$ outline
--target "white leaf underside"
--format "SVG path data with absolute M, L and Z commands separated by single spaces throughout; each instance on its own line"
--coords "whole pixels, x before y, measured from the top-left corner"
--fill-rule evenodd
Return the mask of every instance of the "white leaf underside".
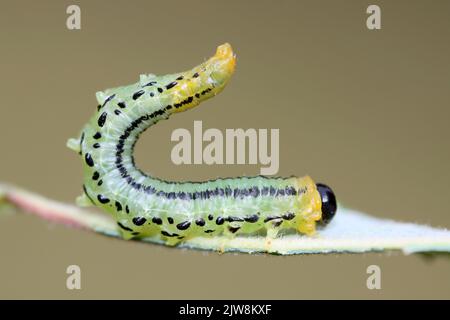
M 306 236 L 291 232 L 283 234 L 274 239 L 269 239 L 263 236 L 237 236 L 231 239 L 225 236 L 199 237 L 183 241 L 176 247 L 203 250 L 210 250 L 222 252 L 267 253 L 283 255 L 303 254 L 352 253 L 359 253 L 377 251 L 401 250 L 405 253 L 450 252 L 450 231 L 412 223 L 406 223 L 372 217 L 357 211 L 340 207 L 334 220 L 326 227 L 318 230 L 314 237 Z M 12 204 L 20 210 L 37 215 L 45 219 L 93 231 L 113 237 L 120 237 L 116 224 L 109 216 L 77 207 L 73 205 L 55 201 L 10 185 L 0 185 L 0 201 L 3 200 L 3 204 Z M 151 243 L 164 244 L 164 240 L 157 236 L 139 240 Z

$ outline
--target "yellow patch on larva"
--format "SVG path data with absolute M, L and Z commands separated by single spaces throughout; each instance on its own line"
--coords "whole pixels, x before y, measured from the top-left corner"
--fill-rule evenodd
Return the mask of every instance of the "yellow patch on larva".
M 299 204 L 298 203 L 299 212 L 297 212 L 301 218 L 300 222 L 298 225 L 297 230 L 301 233 L 311 235 L 315 233 L 316 222 L 320 220 L 322 216 L 321 207 L 322 204 L 320 195 L 314 182 L 310 176 L 304 176 L 306 177 L 296 178 L 297 190 L 299 190 L 298 198 Z

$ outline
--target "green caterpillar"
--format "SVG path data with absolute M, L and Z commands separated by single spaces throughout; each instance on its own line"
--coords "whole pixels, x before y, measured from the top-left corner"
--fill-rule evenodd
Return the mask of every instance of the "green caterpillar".
M 162 76 L 142 75 L 138 83 L 97 93 L 98 111 L 83 129 L 79 138 L 68 140 L 68 146 L 79 153 L 83 159 L 84 176 L 83 195 L 76 200 L 79 205 L 94 205 L 102 208 L 113 215 L 124 239 L 149 237 L 158 234 L 170 245 L 174 245 L 185 239 L 201 236 L 252 234 L 265 229 L 269 238 L 277 236 L 278 230 L 294 228 L 300 233 L 313 234 L 317 224 L 327 224 L 336 213 L 336 199 L 330 188 L 321 184 L 316 185 L 310 177 L 271 178 L 262 176 L 220 179 L 203 182 L 178 183 L 153 178 L 136 168 L 133 157 L 133 148 L 140 134 L 152 125 L 174 113 L 188 110 L 222 91 L 235 69 L 236 58 L 229 43 L 218 47 L 215 55 L 207 61 L 189 71 Z

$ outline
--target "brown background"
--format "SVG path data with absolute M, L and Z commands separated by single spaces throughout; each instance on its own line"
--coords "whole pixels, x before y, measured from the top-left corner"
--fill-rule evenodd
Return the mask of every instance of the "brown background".
M 238 56 L 237 72 L 227 89 L 219 96 L 196 109 L 173 117 L 147 132 L 137 146 L 137 162 L 146 171 L 168 179 L 206 179 L 215 177 L 259 174 L 259 166 L 174 166 L 170 160 L 170 134 L 174 128 L 192 128 L 194 120 L 203 120 L 204 128 L 280 128 L 280 175 L 307 174 L 332 186 L 342 203 L 377 216 L 450 228 L 448 204 L 450 192 L 449 152 L 450 1 L 192 1 L 11 1 L 2 4 L 0 15 L 2 94 L 0 120 L 1 158 L 0 179 L 63 201 L 72 202 L 81 191 L 81 163 L 77 155 L 65 147 L 67 138 L 75 137 L 96 108 L 95 91 L 136 82 L 140 73 L 164 74 L 188 69 L 212 55 L 217 45 L 230 41 Z M 398 298 L 450 298 L 449 258 L 441 257 L 430 260 L 418 255 L 380 254 L 276 257 L 193 252 L 115 240 L 47 223 L 29 216 L 0 216 L 0 298 Z M 66 7 L 73 3 L 80 4 L 82 12 L 82 30 L 73 32 L 66 29 Z M 80 265 L 82 272 L 82 291 L 70 291 L 65 288 L 66 268 L 70 264 Z M 380 4 L 382 11 L 382 31 L 369 31 L 365 25 L 367 5 Z M 382 268 L 382 291 L 371 291 L 366 288 L 366 267 L 373 263 Z

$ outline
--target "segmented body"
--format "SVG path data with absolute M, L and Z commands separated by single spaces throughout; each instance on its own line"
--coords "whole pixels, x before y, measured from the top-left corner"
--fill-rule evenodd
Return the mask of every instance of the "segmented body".
M 185 239 L 197 236 L 212 236 L 225 233 L 231 236 L 241 233 L 250 234 L 266 228 L 268 236 L 276 236 L 279 229 L 294 228 L 300 232 L 308 234 L 314 232 L 316 221 L 321 220 L 321 200 L 315 184 L 309 177 L 271 178 L 262 176 L 220 179 L 203 182 L 192 182 L 182 183 L 166 181 L 149 176 L 136 168 L 133 157 L 133 148 L 140 134 L 152 125 L 174 113 L 186 110 L 215 95 L 223 89 L 234 71 L 235 57 L 230 46 L 226 44 L 218 48 L 215 56 L 204 63 L 186 72 L 163 76 L 145 75 L 138 83 L 97 93 L 99 104 L 96 114 L 83 129 L 79 139 L 71 139 L 67 145 L 79 152 L 83 158 L 84 174 L 84 194 L 79 200 L 80 204 L 91 204 L 105 209 L 115 218 L 124 238 L 153 236 L 157 234 L 166 239 L 168 244 L 174 244 Z

